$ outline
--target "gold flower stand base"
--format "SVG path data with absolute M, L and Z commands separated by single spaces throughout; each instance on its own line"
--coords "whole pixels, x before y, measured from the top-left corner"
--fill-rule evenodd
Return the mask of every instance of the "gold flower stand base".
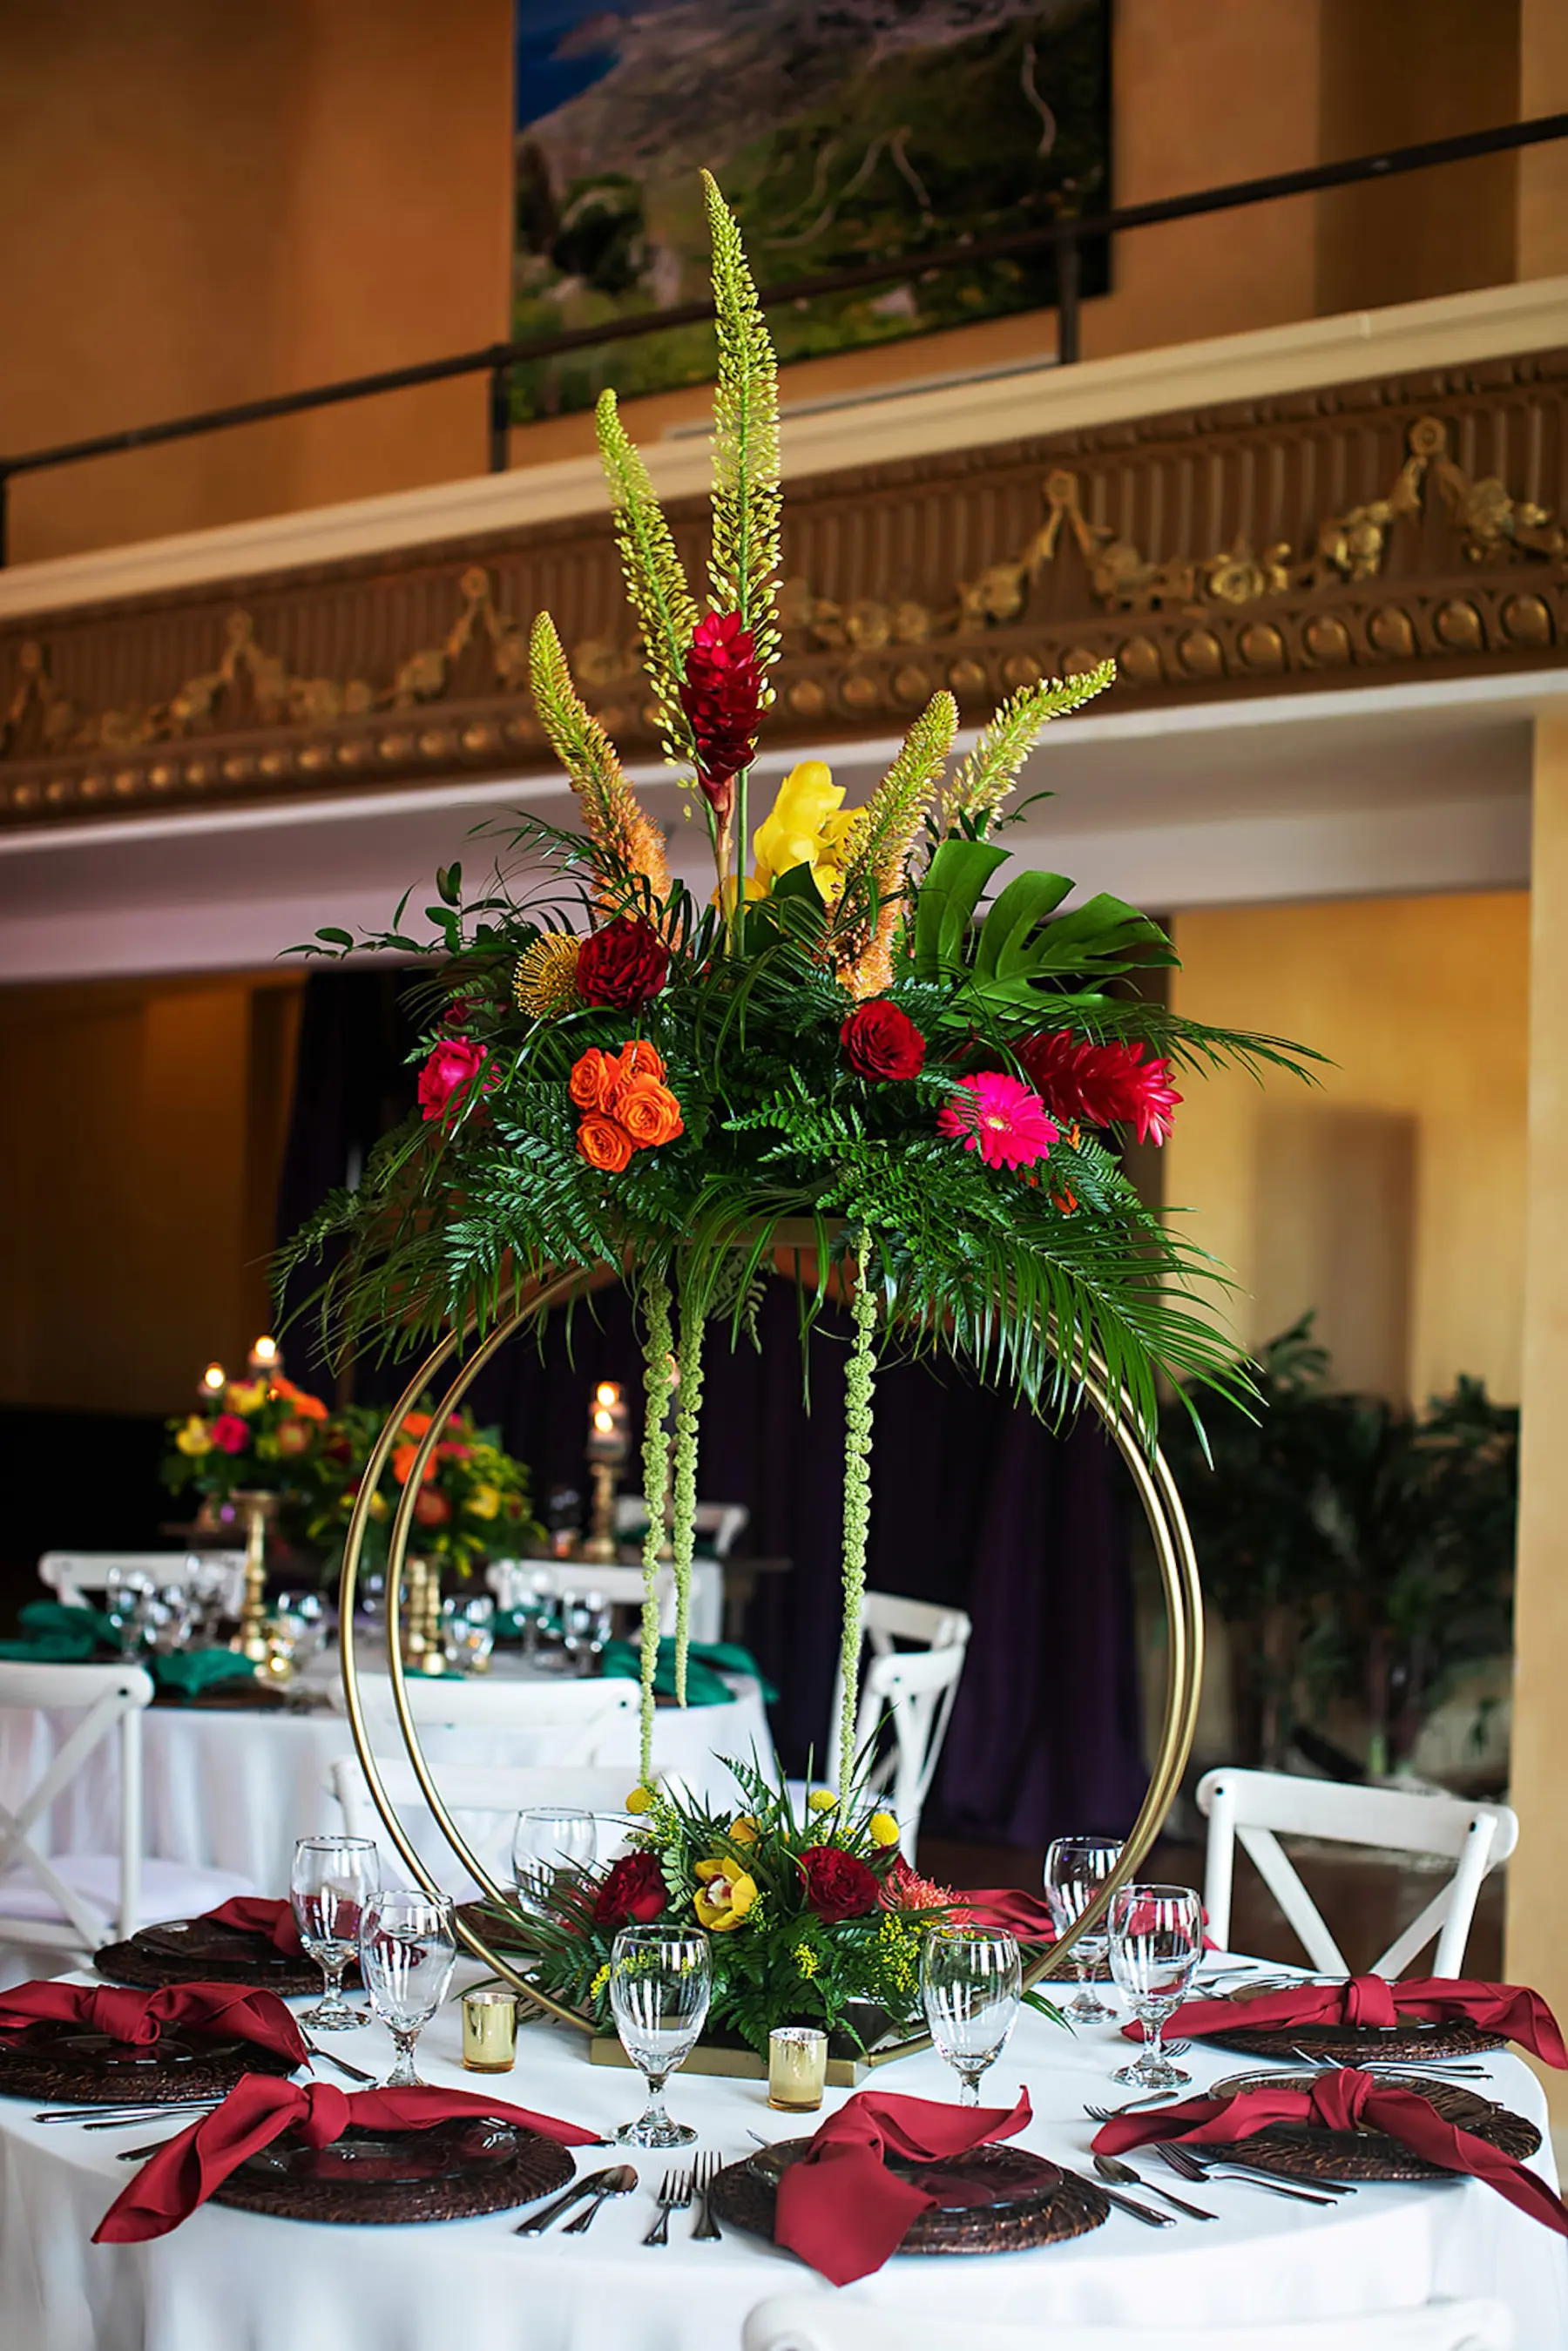
M 748 2047 L 731 2048 L 701 2043 L 682 2064 L 682 2073 L 765 2082 L 768 2079 L 768 2062 Z M 879 2060 L 875 2054 L 869 2058 L 828 2057 L 825 2076 L 828 2086 L 848 2088 L 860 2087 Z M 632 2064 L 618 2037 L 594 2032 L 589 2044 L 590 2063 L 632 2071 Z M 888 2053 L 889 2056 L 904 2053 L 904 2043 Z

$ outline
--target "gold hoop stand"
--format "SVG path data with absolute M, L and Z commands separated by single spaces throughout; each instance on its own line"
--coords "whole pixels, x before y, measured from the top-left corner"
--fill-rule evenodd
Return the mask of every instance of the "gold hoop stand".
M 1149 1524 L 1162 1583 L 1169 1631 L 1165 1718 L 1148 1791 L 1115 1869 L 1089 1909 L 1024 1972 L 1026 1987 L 1057 1973 L 1082 1936 L 1098 1927 L 1120 1886 L 1133 1880 L 1157 1835 L 1185 1771 L 1196 1729 L 1202 1665 L 1202 1599 L 1190 1533 L 1169 1468 L 1159 1451 L 1145 1452 L 1134 1426 L 1110 1393 L 1097 1359 L 1082 1378 L 1082 1387 L 1127 1466 Z M 423 1475 L 452 1413 L 459 1408 L 474 1379 L 514 1333 L 580 1289 L 591 1276 L 578 1269 L 547 1281 L 489 1334 L 456 1370 L 417 1447 L 392 1522 L 386 1580 L 387 1665 L 401 1735 L 422 1794 L 450 1849 L 490 1901 L 504 1907 L 508 1898 L 469 1847 L 441 1798 L 426 1761 L 411 1708 L 398 1634 L 406 1553 Z M 391 1842 L 417 1883 L 433 1896 L 442 1892 L 403 1828 L 380 1774 L 361 1704 L 352 1633 L 360 1562 L 371 1502 L 404 1419 L 451 1359 L 466 1332 L 455 1329 L 423 1364 L 390 1415 L 367 1466 L 348 1531 L 340 1592 L 340 1655 L 345 1705 L 358 1758 Z M 475 1956 L 535 2005 L 591 2038 L 596 2030 L 592 2020 L 559 2002 L 521 1974 L 461 1917 L 456 1932 Z M 872 2054 L 870 2064 L 878 2065 L 928 2046 L 928 2036 L 915 2035 Z

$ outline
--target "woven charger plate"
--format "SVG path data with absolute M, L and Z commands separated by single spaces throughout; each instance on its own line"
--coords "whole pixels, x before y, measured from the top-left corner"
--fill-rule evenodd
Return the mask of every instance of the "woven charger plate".
M 440 2124 L 427 2130 L 372 2131 L 351 2126 L 338 2141 L 312 2148 L 290 2131 L 249 2158 L 215 2190 L 213 2200 L 270 2216 L 340 2224 L 378 2225 L 460 2220 L 516 2208 L 567 2186 L 575 2174 L 570 2154 L 556 2142 L 513 2125 L 480 2116 Z
M 152 2105 L 209 2095 L 223 2096 L 248 2072 L 286 2076 L 294 2070 L 294 2062 L 233 2035 L 204 2036 L 175 2028 L 164 2031 L 156 2043 L 144 2047 L 117 2042 L 72 2022 L 52 2020 L 31 2026 L 23 2043 L 0 2047 L 0 2095 L 55 2103 L 116 2104 L 130 2100 Z
M 987 2145 L 936 2168 L 948 2177 L 960 2168 L 979 2192 L 988 2181 L 997 2202 L 925 2211 L 916 2217 L 898 2249 L 904 2254 L 981 2253 L 1024 2250 L 1084 2234 L 1103 2224 L 1111 2207 L 1091 2184 L 1065 2175 L 1019 2150 Z M 773 2239 L 777 2188 L 767 2173 L 749 2159 L 719 2171 L 713 2184 L 710 2201 L 721 2220 L 768 2239 Z M 769 2152 L 786 2164 L 800 2158 L 811 2147 L 810 2139 L 778 2143 Z M 1018 2157 L 1040 2172 L 1042 2185 L 1019 2190 Z M 904 2177 L 917 2179 L 922 2167 L 893 2166 Z
M 96 1972 L 112 1981 L 142 1989 L 158 1989 L 190 1981 L 214 1981 L 269 1990 L 285 1998 L 319 1993 L 321 1983 L 320 1972 L 307 1959 L 290 1959 L 276 1949 L 267 1938 L 200 1918 L 167 1922 L 140 1930 L 131 1938 L 104 1947 L 94 1956 Z M 347 1982 L 358 1983 L 358 1968 L 348 1970 Z
M 1333 2024 L 1247 2028 L 1244 2020 L 1249 1998 L 1232 1994 L 1238 2020 L 1234 2027 L 1211 2028 L 1202 2035 L 1204 2043 L 1253 2055 L 1291 2057 L 1298 2050 L 1351 2064 L 1366 2057 L 1405 2059 L 1469 2055 L 1507 2047 L 1507 2036 L 1461 2021 L 1430 2022 L 1410 2018 L 1391 2028 Z
M 1218 2161 L 1231 2156 L 1293 2179 L 1395 2181 L 1445 2179 L 1458 2176 L 1412 2152 L 1399 2142 L 1376 2131 L 1335 2132 L 1282 2124 L 1239 2141 L 1206 2146 L 1202 2153 Z M 1444 2120 L 1521 2161 L 1529 2158 L 1541 2146 L 1541 2133 L 1531 2122 L 1460 2085 L 1401 2075 L 1393 2086 L 1413 2090 L 1426 2100 Z M 1261 2088 L 1310 2091 L 1316 2076 L 1272 2074 L 1236 2075 L 1213 2086 L 1207 2095 L 1227 2096 Z

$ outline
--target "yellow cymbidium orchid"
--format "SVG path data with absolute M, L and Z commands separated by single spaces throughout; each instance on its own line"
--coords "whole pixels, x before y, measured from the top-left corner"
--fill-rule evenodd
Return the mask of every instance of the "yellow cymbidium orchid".
M 198 1416 L 191 1416 L 177 1434 L 174 1441 L 177 1448 L 188 1458 L 200 1458 L 211 1450 L 213 1443 L 206 1420 Z
M 845 788 L 833 785 L 831 768 L 822 761 L 811 759 L 800 763 L 781 781 L 772 810 L 752 837 L 757 868 L 746 880 L 745 893 L 747 900 L 766 899 L 781 875 L 802 865 L 808 866 L 824 904 L 834 905 L 844 885 L 841 860 L 846 839 L 859 813 L 841 810 Z
M 701 1925 L 710 1932 L 726 1932 L 737 1927 L 757 1901 L 758 1890 L 753 1878 L 727 1861 L 715 1859 L 695 1864 L 695 1874 L 701 1882 L 693 1900 Z

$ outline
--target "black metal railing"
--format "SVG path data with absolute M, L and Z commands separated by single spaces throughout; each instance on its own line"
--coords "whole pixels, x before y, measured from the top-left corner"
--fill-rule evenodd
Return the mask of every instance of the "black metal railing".
M 1080 260 L 1083 243 L 1119 233 L 1361 183 L 1549 142 L 1568 135 L 1568 111 L 1167 198 L 1060 220 L 1037 228 L 893 256 L 760 289 L 764 305 L 852 291 L 897 279 L 1055 249 L 1059 364 L 1072 364 L 1080 356 Z M 488 375 L 488 466 L 497 473 L 509 468 L 511 371 L 521 364 L 701 322 L 712 316 L 712 299 L 704 299 L 540 337 L 498 343 L 438 359 L 0 458 L 0 565 L 6 561 L 8 491 L 11 481 L 34 473 L 476 374 Z

